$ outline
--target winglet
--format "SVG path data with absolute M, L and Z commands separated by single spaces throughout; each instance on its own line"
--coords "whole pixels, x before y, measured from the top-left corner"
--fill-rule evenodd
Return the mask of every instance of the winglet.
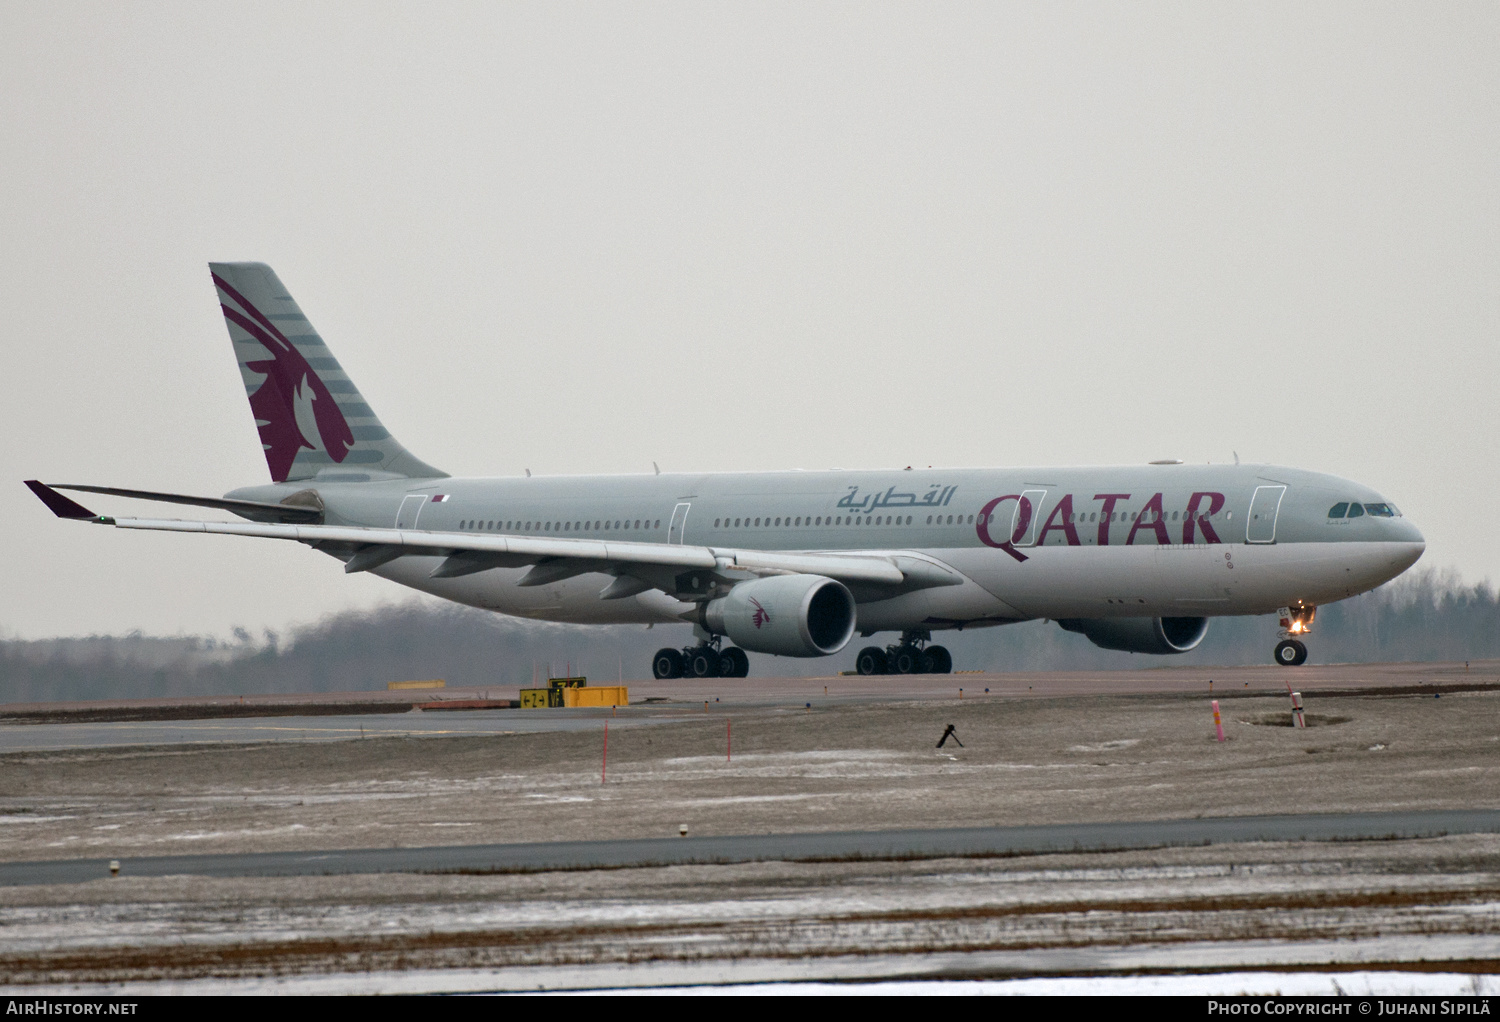
M 29 480 L 24 483 L 56 516 L 66 519 L 96 519 L 98 515 L 48 486 L 36 480 Z

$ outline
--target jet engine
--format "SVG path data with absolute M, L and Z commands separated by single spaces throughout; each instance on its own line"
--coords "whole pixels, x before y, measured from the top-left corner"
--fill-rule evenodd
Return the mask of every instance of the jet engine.
M 1107 649 L 1150 654 L 1173 654 L 1187 652 L 1197 647 L 1206 634 L 1209 621 L 1204 617 L 1164 617 L 1160 618 L 1069 619 L 1062 619 L 1057 622 L 1065 630 L 1082 634 L 1097 646 Z
M 855 600 L 842 583 L 823 576 L 800 574 L 767 577 L 736 584 L 725 596 L 708 602 L 701 613 L 701 623 L 713 632 L 726 635 L 737 645 L 749 651 L 796 657 L 815 657 L 835 654 L 851 640 L 856 624 Z

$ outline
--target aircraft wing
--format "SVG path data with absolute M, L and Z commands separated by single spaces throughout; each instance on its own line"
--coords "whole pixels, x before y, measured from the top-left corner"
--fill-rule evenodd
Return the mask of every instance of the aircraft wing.
M 204 507 L 219 510 L 227 510 L 255 520 L 262 520 L 315 523 L 322 519 L 323 509 L 319 506 L 202 497 L 151 491 L 78 484 L 42 484 L 30 481 L 26 484 L 46 502 L 48 498 L 42 495 L 37 486 L 50 490 L 69 490 L 119 496 L 137 499 Z
M 57 515 L 125 529 L 225 535 L 290 540 L 347 555 L 346 571 L 368 570 L 407 554 L 445 557 L 432 573 L 432 577 L 454 577 L 497 567 L 535 566 L 519 585 L 538 585 L 590 571 L 628 575 L 632 568 L 745 572 L 749 575 L 792 573 L 822 575 L 848 583 L 909 589 L 962 584 L 963 578 L 940 564 L 902 552 L 790 552 L 593 539 L 429 531 L 343 526 L 132 518 L 99 516 L 38 482 L 27 483 Z

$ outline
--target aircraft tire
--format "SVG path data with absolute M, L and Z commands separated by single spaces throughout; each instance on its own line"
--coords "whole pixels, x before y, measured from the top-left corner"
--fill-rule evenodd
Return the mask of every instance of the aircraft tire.
M 890 657 L 891 673 L 904 674 L 920 673 L 922 653 L 913 645 L 901 645 Z
M 684 674 L 697 678 L 721 677 L 721 655 L 711 647 L 704 646 L 693 650 L 686 660 Z
M 948 674 L 952 672 L 952 660 L 951 655 L 945 647 L 934 645 L 923 649 L 919 667 L 921 673 L 936 674 Z
M 663 648 L 657 652 L 653 658 L 653 676 L 658 679 L 670 679 L 681 678 L 684 673 L 684 659 L 681 651 L 671 648 Z
M 1304 665 L 1308 656 L 1306 645 L 1296 640 L 1283 640 L 1275 646 L 1274 659 L 1278 665 L 1290 667 Z
M 733 678 L 740 678 L 747 677 L 749 672 L 749 664 L 748 657 L 742 649 L 731 646 L 721 651 L 720 668 L 720 677 Z
M 881 675 L 887 673 L 888 667 L 886 650 L 872 646 L 861 650 L 856 659 L 856 672 L 861 675 Z

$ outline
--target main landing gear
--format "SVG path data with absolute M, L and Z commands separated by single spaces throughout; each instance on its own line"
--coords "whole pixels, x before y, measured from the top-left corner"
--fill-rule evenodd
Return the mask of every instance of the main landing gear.
M 1309 634 L 1315 615 L 1316 607 L 1307 607 L 1282 608 L 1279 612 L 1281 630 L 1279 634 L 1281 639 L 1274 649 L 1273 658 L 1278 665 L 1290 667 L 1303 665 L 1308 659 L 1308 651 L 1306 645 L 1296 637 Z
M 682 649 L 664 648 L 658 651 L 653 658 L 653 674 L 656 679 L 672 679 L 685 677 L 702 678 L 747 678 L 749 671 L 748 657 L 742 649 L 732 646 L 722 650 L 717 649 L 717 637 L 714 642 Z
M 952 672 L 952 657 L 945 647 L 927 644 L 930 640 L 930 633 L 922 630 L 903 633 L 901 641 L 884 648 L 872 646 L 862 649 L 856 659 L 856 671 L 861 675 L 900 674 L 947 674 Z

